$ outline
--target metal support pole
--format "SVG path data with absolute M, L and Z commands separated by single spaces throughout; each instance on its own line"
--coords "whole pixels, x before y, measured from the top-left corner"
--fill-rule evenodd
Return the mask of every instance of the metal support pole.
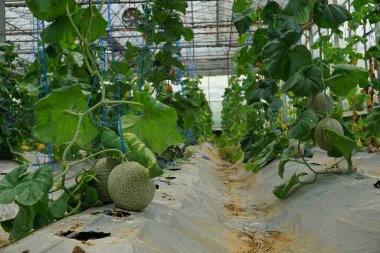
M 4 0 L 0 0 L 0 42 L 5 42 L 6 40 L 5 31 L 6 33 L 6 29 L 5 20 L 6 22 L 5 15 L 5 2 Z

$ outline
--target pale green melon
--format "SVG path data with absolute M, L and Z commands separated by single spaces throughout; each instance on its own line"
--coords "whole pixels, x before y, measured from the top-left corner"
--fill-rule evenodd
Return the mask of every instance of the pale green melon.
M 333 103 L 331 98 L 323 92 L 322 92 L 313 97 L 308 100 L 306 107 L 314 110 L 319 118 L 320 119 L 327 117 L 332 111 L 333 109 Z
M 148 169 L 136 162 L 127 161 L 115 167 L 111 172 L 108 179 L 108 188 L 111 198 L 115 202 L 116 206 L 127 211 L 140 211 L 146 208 L 150 204 L 153 199 L 155 192 L 155 184 L 153 178 L 149 178 Z
M 318 123 L 315 129 L 314 138 L 318 146 L 322 149 L 326 151 L 331 151 L 332 149 L 331 143 L 328 137 L 326 131 L 322 127 L 327 126 L 335 130 L 338 134 L 343 135 L 344 135 L 344 131 L 342 125 L 337 120 L 329 118 L 327 118 L 318 122 Z
M 113 169 L 115 167 L 120 163 L 117 159 L 108 157 L 103 157 L 105 158 L 100 158 L 95 164 L 92 169 L 95 171 L 95 176 L 98 180 L 100 182 L 95 182 L 94 185 L 97 191 L 99 200 L 106 204 L 107 203 L 112 203 L 112 200 L 109 194 L 108 189 L 108 178 L 110 173 Z
M 354 110 L 360 112 L 360 111 L 364 111 L 366 107 L 366 103 L 365 102 L 363 103 L 358 102 L 354 102 L 353 107 Z

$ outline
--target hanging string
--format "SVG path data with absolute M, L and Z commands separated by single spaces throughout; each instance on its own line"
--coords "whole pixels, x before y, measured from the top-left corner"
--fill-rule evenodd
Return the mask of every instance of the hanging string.
M 113 34 L 113 29 L 111 15 L 111 7 L 110 0 L 108 0 L 107 3 L 108 28 L 109 32 L 110 43 L 111 49 L 112 63 L 114 64 L 116 79 L 115 81 L 117 86 L 117 99 L 120 100 L 121 98 L 120 86 L 120 82 L 118 72 L 118 68 L 115 57 L 115 52 Z M 124 142 L 121 115 L 121 106 L 117 104 L 118 120 L 118 125 L 120 138 L 120 142 L 122 147 L 122 152 L 125 153 L 126 151 L 126 147 Z
M 142 91 L 142 87 L 145 81 L 145 76 L 144 78 L 145 72 L 144 74 L 145 62 L 145 51 L 144 47 L 146 44 L 145 40 L 143 38 L 142 47 L 143 48 L 142 55 L 142 59 L 141 63 L 140 68 L 141 77 L 139 87 L 140 91 Z M 147 22 L 147 17 L 149 14 L 149 7 L 146 5 L 143 6 L 144 18 L 144 35 L 146 34 L 147 28 L 146 30 Z M 148 48 L 148 53 L 147 57 L 149 58 L 149 50 Z M 146 4 L 146 1 L 145 2 Z
M 45 43 L 42 40 L 43 66 L 43 83 L 45 87 L 45 96 L 49 95 L 49 88 L 47 76 L 47 56 Z M 55 170 L 55 166 L 53 157 L 52 152 L 52 146 L 49 142 L 47 145 L 49 162 L 52 168 L 52 172 L 56 171 Z M 44 31 L 45 27 L 45 23 L 43 19 L 42 21 L 42 28 Z M 37 21 L 39 25 L 39 21 L 37 19 Z M 39 41 L 39 36 L 38 39 Z
M 181 95 L 184 96 L 184 81 L 182 80 L 183 74 L 182 70 L 179 68 L 178 67 L 176 72 L 177 74 L 176 82 L 179 84 L 180 84 L 181 91 Z M 180 53 L 181 50 L 180 45 L 180 41 L 177 41 L 176 44 L 176 46 Z M 181 54 L 179 54 L 178 59 L 182 64 L 183 60 L 183 59 Z

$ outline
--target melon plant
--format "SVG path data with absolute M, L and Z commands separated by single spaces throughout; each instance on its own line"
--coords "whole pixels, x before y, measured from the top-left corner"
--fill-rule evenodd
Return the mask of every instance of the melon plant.
M 140 211 L 146 208 L 150 204 L 153 199 L 155 192 L 155 186 L 153 178 L 149 177 L 148 169 L 136 162 L 127 161 L 115 167 L 111 172 L 108 179 L 108 188 L 111 198 L 114 202 L 116 206 L 122 209 L 129 211 Z
M 318 146 L 322 149 L 326 151 L 331 151 L 332 149 L 331 140 L 329 140 L 328 136 L 324 128 L 325 127 L 329 127 L 336 131 L 339 135 L 344 135 L 344 131 L 342 126 L 339 121 L 336 120 L 331 118 L 327 118 L 318 122 L 317 126 L 316 126 L 314 134 L 314 138 Z
M 94 183 L 94 185 L 97 191 L 99 200 L 100 200 L 104 203 L 112 203 L 112 200 L 108 191 L 108 178 L 110 174 L 110 173 L 119 163 L 118 159 L 107 157 L 103 157 L 105 158 L 100 158 L 94 165 L 92 169 L 95 171 L 95 176 L 98 181 Z
M 326 94 L 322 92 L 313 97 L 309 98 L 306 107 L 314 110 L 319 118 L 320 119 L 327 117 L 332 111 L 333 107 L 333 103 L 331 98 Z

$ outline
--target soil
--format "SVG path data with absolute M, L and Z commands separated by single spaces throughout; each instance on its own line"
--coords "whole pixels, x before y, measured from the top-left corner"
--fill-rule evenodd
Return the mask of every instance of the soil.
M 0 248 L 1 248 L 9 244 L 10 243 L 6 240 L 0 239 Z
M 231 220 L 241 220 L 239 221 L 249 219 L 255 216 L 265 217 L 271 209 L 264 203 L 249 204 L 250 202 L 249 195 L 238 194 L 242 190 L 246 190 L 252 185 L 251 180 L 254 175 L 251 172 L 244 176 L 239 175 L 240 169 L 238 164 L 233 165 L 223 160 L 215 155 L 215 151 L 213 152 L 204 148 L 203 150 L 206 154 L 216 160 L 221 162 L 218 167 L 217 172 L 221 179 L 224 183 L 224 187 L 226 199 L 224 206 L 227 210 L 228 215 Z M 235 237 L 230 239 L 234 253 L 262 253 L 266 252 L 275 253 L 282 253 L 284 251 L 294 238 L 279 231 L 255 231 L 246 229 L 242 226 L 236 225 L 231 229 L 233 229 Z

